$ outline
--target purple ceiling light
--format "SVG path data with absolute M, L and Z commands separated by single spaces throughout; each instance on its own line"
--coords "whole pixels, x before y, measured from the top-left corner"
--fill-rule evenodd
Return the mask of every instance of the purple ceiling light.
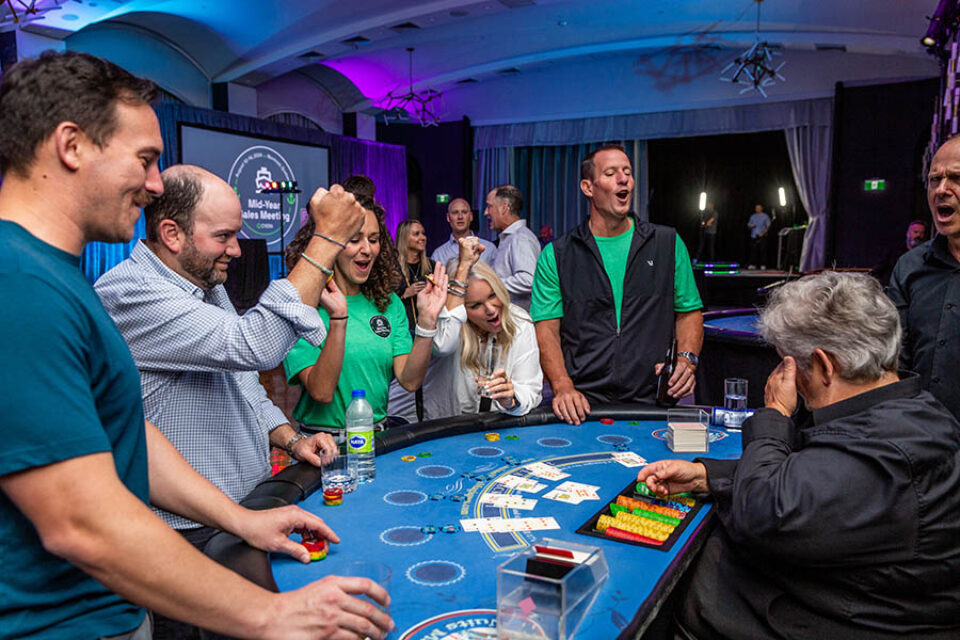
M 413 71 L 412 62 L 414 47 L 408 47 L 409 59 L 409 89 L 404 93 L 399 93 L 399 89 L 388 93 L 381 105 L 384 110 L 383 115 L 386 125 L 392 121 L 408 120 L 411 115 L 415 117 L 423 127 L 435 126 L 439 125 L 442 93 L 431 88 L 417 93 L 413 88 Z

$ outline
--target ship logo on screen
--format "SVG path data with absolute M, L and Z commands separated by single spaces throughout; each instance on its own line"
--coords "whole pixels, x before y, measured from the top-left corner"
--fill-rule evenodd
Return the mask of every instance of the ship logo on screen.
M 292 240 L 301 224 L 299 194 L 265 194 L 259 192 L 274 181 L 298 181 L 290 164 L 281 152 L 271 146 L 260 144 L 246 148 L 235 157 L 226 180 L 235 190 L 241 202 L 243 224 L 239 237 L 266 240 L 268 251 L 276 252 Z

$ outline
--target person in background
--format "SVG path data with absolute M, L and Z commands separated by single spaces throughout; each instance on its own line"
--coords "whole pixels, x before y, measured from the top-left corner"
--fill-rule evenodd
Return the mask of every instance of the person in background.
M 345 414 L 354 389 L 363 389 L 373 410 L 377 431 L 385 428 L 390 380 L 396 377 L 403 389 L 414 391 L 421 385 L 429 360 L 438 314 L 446 299 L 446 275 L 442 265 L 436 265 L 432 277 L 436 284 L 428 283 L 417 296 L 417 325 L 412 343 L 402 302 L 394 292 L 398 278 L 396 253 L 385 225 L 383 208 L 372 200 L 361 198 L 361 203 L 367 211 L 362 230 L 347 242 L 335 261 L 331 283 L 334 289 L 334 299 L 318 311 L 329 330 L 325 341 L 318 347 L 300 339 L 283 360 L 288 384 L 302 386 L 302 394 L 292 413 L 306 433 L 327 432 L 342 440 L 345 427 Z M 299 260 L 302 245 L 310 240 L 314 230 L 308 225 L 300 230 L 287 250 L 288 265 L 293 266 Z
M 396 291 L 403 303 L 406 313 L 409 327 L 412 332 L 416 325 L 417 317 L 416 300 L 417 296 L 428 284 L 426 277 L 432 274 L 435 262 L 426 256 L 425 250 L 427 238 L 423 225 L 418 220 L 405 220 L 399 224 L 396 234 L 396 245 L 398 257 L 398 266 L 401 277 L 397 286 Z
M 486 200 L 485 216 L 489 218 L 491 228 L 499 232 L 499 243 L 495 259 L 491 263 L 494 270 L 503 282 L 514 303 L 528 311 L 530 307 L 530 300 L 537 260 L 541 252 L 540 242 L 537 237 L 527 226 L 527 221 L 520 217 L 523 206 L 523 196 L 519 189 L 510 185 L 503 185 L 495 188 L 488 193 Z
M 404 220 L 398 227 L 396 234 L 396 244 L 399 261 L 398 268 L 401 276 L 396 291 L 402 301 L 406 312 L 409 330 L 413 332 L 417 322 L 417 296 L 428 284 L 426 277 L 433 273 L 435 262 L 426 256 L 425 250 L 427 239 L 423 225 L 418 220 Z M 418 422 L 424 420 L 424 384 L 411 393 L 403 388 L 396 378 L 391 381 L 388 408 L 390 415 L 402 418 L 410 422 Z
M 696 262 L 711 262 L 715 262 L 715 248 L 719 215 L 713 202 L 707 204 L 705 211 L 700 212 L 700 233 L 699 244 L 696 256 Z
M 754 269 L 759 265 L 761 269 L 766 269 L 768 242 L 767 235 L 770 229 L 772 222 L 770 217 L 764 210 L 762 204 L 757 204 L 753 213 L 748 220 L 747 226 L 750 236 L 750 242 L 748 262 L 748 269 Z
M 450 238 L 431 253 L 431 259 L 446 266 L 447 262 L 457 257 L 459 253 L 459 239 L 465 237 L 476 237 L 471 228 L 474 219 L 474 215 L 468 202 L 462 198 L 455 198 L 448 206 L 446 218 L 451 230 Z M 485 249 L 480 259 L 488 264 L 492 264 L 497 252 L 497 247 L 490 241 L 480 238 L 478 239 Z
M 359 174 L 348 176 L 344 181 L 342 186 L 344 190 L 355 195 L 358 198 L 374 198 L 376 191 L 376 187 L 374 183 L 369 177 Z
M 553 230 L 551 225 L 545 224 L 541 225 L 538 237 L 542 247 L 548 244 L 553 241 L 554 237 Z
M 918 375 L 897 371 L 901 330 L 898 314 L 876 280 L 864 274 L 825 272 L 790 282 L 777 290 L 760 316 L 761 335 L 784 359 L 766 381 L 765 405 L 743 424 L 743 452 L 740 460 L 662 460 L 643 467 L 637 478 L 659 495 L 688 491 L 712 494 L 721 526 L 704 544 L 679 612 L 680 638 L 891 638 L 956 639 L 960 633 L 960 424 L 937 399 L 922 389 Z M 812 415 L 797 425 L 798 393 Z
M 912 220 L 908 225 L 905 236 L 905 241 L 887 248 L 883 255 L 871 269 L 870 274 L 876 278 L 884 287 L 888 284 L 894 268 L 901 256 L 920 245 L 927 240 L 928 232 L 928 225 L 924 220 Z
M 540 404 L 543 380 L 534 325 L 526 311 L 510 302 L 509 294 L 501 281 L 489 266 L 479 260 L 485 248 L 471 238 L 460 239 L 460 256 L 449 263 L 451 271 L 455 276 L 448 286 L 446 307 L 440 312 L 437 335 L 434 339 L 434 367 L 435 381 L 428 399 L 431 417 L 443 417 L 493 409 L 512 415 L 523 415 Z M 479 380 L 481 353 L 492 342 L 501 348 L 501 363 L 488 379 Z M 486 388 L 487 401 L 481 399 L 480 390 Z

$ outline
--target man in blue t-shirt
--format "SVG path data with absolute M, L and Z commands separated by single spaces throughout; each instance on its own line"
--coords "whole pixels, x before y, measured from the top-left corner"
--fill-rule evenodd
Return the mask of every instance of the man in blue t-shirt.
M 336 543 L 336 535 L 318 518 L 295 507 L 256 512 L 240 507 L 194 471 L 155 427 L 144 421 L 138 374 L 123 339 L 78 268 L 83 247 L 90 241 L 129 242 L 141 207 L 163 191 L 157 164 L 163 147 L 158 121 L 150 105 L 157 88 L 108 62 L 86 54 L 49 52 L 5 70 L 0 87 L 0 285 L 5 298 L 0 313 L 0 386 L 0 555 L 4 563 L 0 584 L 0 633 L 3 637 L 50 638 L 150 637 L 149 623 L 141 606 L 229 635 L 285 637 L 311 628 L 319 638 L 346 632 L 380 638 L 392 625 L 390 618 L 348 594 L 364 594 L 386 604 L 388 597 L 380 587 L 367 579 L 330 577 L 287 595 L 268 592 L 204 557 L 150 511 L 148 503 L 230 532 L 263 550 L 285 552 L 305 562 L 310 554 L 287 536 L 294 529 L 307 529 Z M 316 194 L 309 207 L 331 210 L 347 224 L 354 200 L 341 194 Z
M 767 244 L 768 240 L 767 235 L 772 223 L 770 216 L 764 211 L 762 204 L 756 204 L 754 213 L 749 217 L 747 226 L 750 234 L 750 253 L 748 259 L 748 268 L 752 269 L 759 265 L 761 269 L 765 269 L 767 260 Z

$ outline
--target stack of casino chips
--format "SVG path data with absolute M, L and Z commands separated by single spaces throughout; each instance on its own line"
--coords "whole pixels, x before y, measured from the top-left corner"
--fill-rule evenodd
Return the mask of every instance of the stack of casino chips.
M 315 537 L 311 532 L 305 530 L 300 532 L 302 539 L 301 544 L 310 552 L 310 561 L 318 561 L 326 558 L 329 550 L 329 544 L 327 540 Z
M 323 490 L 323 496 L 324 504 L 328 506 L 340 506 L 343 502 L 343 490 L 340 488 L 328 488 Z
M 676 499 L 670 502 L 670 506 L 632 498 L 621 495 L 614 504 L 610 504 L 611 515 L 601 515 L 595 528 L 607 536 L 659 546 L 663 544 L 682 521 L 692 505 L 693 500 L 687 497 L 671 496 Z

